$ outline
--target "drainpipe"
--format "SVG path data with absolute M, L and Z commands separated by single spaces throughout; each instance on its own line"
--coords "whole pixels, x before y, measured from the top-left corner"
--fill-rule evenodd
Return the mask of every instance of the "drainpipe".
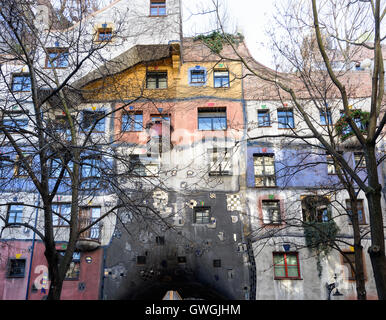
M 31 252 L 31 256 L 29 268 L 27 284 L 26 296 L 25 300 L 28 300 L 29 292 L 30 281 L 31 277 L 31 272 L 33 259 L 35 240 L 36 234 L 34 231 L 33 236 Z M 40 204 L 40 194 L 38 194 L 38 196 L 35 220 L 34 226 L 36 229 L 37 224 L 38 212 Z

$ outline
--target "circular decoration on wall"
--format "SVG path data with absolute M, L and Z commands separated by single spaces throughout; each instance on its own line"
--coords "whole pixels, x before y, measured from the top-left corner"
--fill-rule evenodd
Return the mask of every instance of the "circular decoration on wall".
M 92 257 L 90 256 L 86 256 L 85 259 L 86 263 L 91 264 L 92 262 Z

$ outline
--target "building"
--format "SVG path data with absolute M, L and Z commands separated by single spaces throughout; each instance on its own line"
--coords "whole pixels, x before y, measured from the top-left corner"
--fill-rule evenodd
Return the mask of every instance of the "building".
M 341 250 L 352 260 L 352 235 L 347 192 L 339 189 L 336 168 L 328 154 L 313 141 L 314 148 L 303 142 L 283 140 L 280 135 L 308 130 L 287 94 L 279 96 L 275 87 L 255 77 L 246 76 L 250 72 L 238 60 L 230 46 L 224 46 L 221 52 L 228 59 L 221 59 L 200 39 L 182 37 L 179 0 L 136 1 L 118 0 L 69 27 L 55 21 L 57 29 L 51 30 L 50 9 L 42 1 L 36 9 L 38 29 L 47 37 L 35 64 L 44 76 L 36 80 L 45 101 L 43 116 L 50 142 L 49 191 L 55 190 L 52 201 L 55 248 L 64 255 L 70 243 L 69 222 L 75 191 L 79 193 L 77 199 L 79 228 L 93 226 L 80 233 L 63 286 L 61 299 L 110 300 L 162 299 L 168 291 L 177 291 L 183 299 L 230 299 L 234 300 L 295 299 L 356 299 L 352 269 L 340 252 L 328 251 L 326 256 L 308 248 L 302 222 L 332 223 L 339 227 L 338 236 L 346 241 Z M 46 299 L 50 281 L 44 245 L 39 236 L 45 225 L 43 201 L 21 155 L 12 143 L 2 142 L 1 223 L 26 223 L 36 229 L 17 226 L 5 228 L 0 235 L 0 299 Z M 11 86 L 11 94 L 3 97 L 3 122 L 9 130 L 16 126 L 14 134 L 32 168 L 39 168 L 38 140 L 33 134 L 36 116 L 35 103 L 31 97 L 32 81 L 26 65 L 6 59 L 2 67 Z M 299 84 L 298 90 L 310 115 L 319 129 L 323 130 L 340 118 L 341 102 L 332 94 L 325 109 L 318 110 Z M 64 156 L 74 145 L 69 118 L 75 123 L 79 144 L 84 143 L 79 160 L 81 182 L 77 190 L 72 189 L 74 162 Z M 352 109 L 369 110 L 368 93 L 362 84 L 352 88 Z M 274 72 L 253 60 L 240 35 L 233 39 L 238 50 L 256 70 L 268 74 Z M 367 298 L 376 298 L 375 286 L 368 257 L 364 255 Z M 344 156 L 363 176 L 363 160 L 359 150 L 344 149 Z M 368 210 L 365 196 L 360 192 L 358 206 L 361 216 L 361 229 L 368 230 Z M 370 76 L 362 70 L 351 70 L 349 76 L 367 84 Z M 65 99 L 60 95 L 49 95 L 65 80 Z M 332 283 L 339 283 L 340 296 L 330 289 Z M 366 236 L 362 240 L 364 253 L 370 242 Z M 74 50 L 73 42 L 81 45 L 88 50 Z M 73 70 L 74 74 L 66 83 L 66 78 Z M 384 185 L 384 172 L 380 176 Z

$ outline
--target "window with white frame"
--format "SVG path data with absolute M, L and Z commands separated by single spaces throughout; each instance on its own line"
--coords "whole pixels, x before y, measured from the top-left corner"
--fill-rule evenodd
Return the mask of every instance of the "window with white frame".
M 262 200 L 262 205 L 263 223 L 266 224 L 280 224 L 281 222 L 280 207 L 280 201 L 278 200 Z
M 275 166 L 274 155 L 272 154 L 253 154 L 254 161 L 254 165 L 255 187 L 272 187 L 276 186 Z

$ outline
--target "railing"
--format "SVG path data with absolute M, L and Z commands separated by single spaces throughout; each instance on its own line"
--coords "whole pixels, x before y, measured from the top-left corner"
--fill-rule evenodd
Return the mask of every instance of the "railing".
M 99 222 L 90 227 L 90 228 L 80 234 L 80 239 L 89 239 L 94 240 L 98 242 L 100 242 L 100 238 L 103 224 Z M 80 218 L 79 221 L 79 228 L 80 230 L 85 228 L 93 223 L 96 219 L 97 218 Z

